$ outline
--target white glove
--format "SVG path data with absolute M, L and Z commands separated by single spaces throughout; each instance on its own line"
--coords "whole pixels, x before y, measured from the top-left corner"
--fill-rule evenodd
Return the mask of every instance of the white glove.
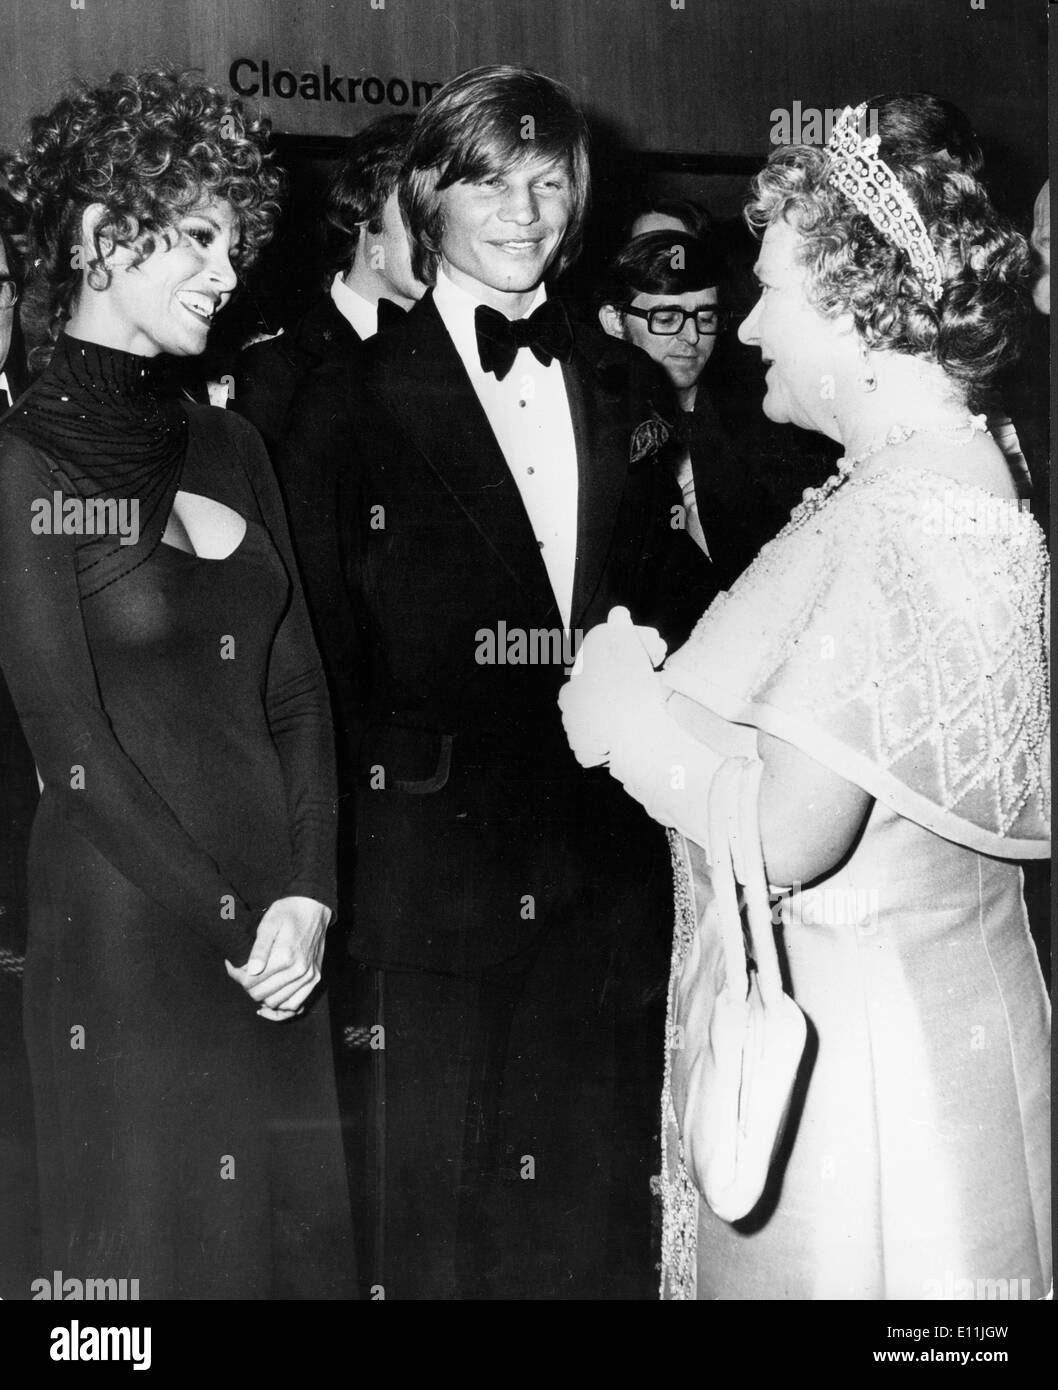
M 681 728 L 664 707 L 669 691 L 654 665 L 664 659 L 666 645 L 654 629 L 635 628 L 626 609 L 612 609 L 607 622 L 588 633 L 572 676 L 558 696 L 564 724 L 572 750 L 582 766 L 608 765 L 612 775 L 662 825 L 673 827 L 709 851 L 708 824 L 709 789 L 723 758 Z
M 606 763 L 611 746 L 624 740 L 644 711 L 660 706 L 667 693 L 653 667 L 661 665 L 668 649 L 656 629 L 634 626 L 627 608 L 612 608 L 607 621 L 590 630 L 580 648 L 569 680 L 558 696 L 563 722 L 573 754 L 584 768 Z

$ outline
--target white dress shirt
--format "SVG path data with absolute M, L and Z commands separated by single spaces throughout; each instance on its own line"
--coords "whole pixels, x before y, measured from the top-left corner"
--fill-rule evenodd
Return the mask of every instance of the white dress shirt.
M 4 410 L 14 403 L 14 396 L 5 373 L 0 370 L 0 411 Z
M 372 303 L 346 285 L 340 272 L 332 280 L 330 295 L 336 307 L 362 340 L 366 340 L 374 336 L 378 330 L 378 318 L 377 303 Z
M 692 460 L 689 448 L 685 448 L 676 471 L 676 480 L 681 491 L 686 518 L 686 529 L 707 558 L 711 558 L 698 510 Z
M 484 301 L 456 284 L 440 269 L 434 291 L 434 303 L 462 361 L 519 491 L 538 544 L 564 625 L 568 629 L 571 618 L 577 539 L 578 473 L 575 439 L 561 363 L 556 359 L 544 368 L 528 347 L 519 349 L 512 367 L 502 382 L 481 368 L 474 316 L 476 307 Z M 530 313 L 546 300 L 546 288 L 540 284 L 530 307 Z

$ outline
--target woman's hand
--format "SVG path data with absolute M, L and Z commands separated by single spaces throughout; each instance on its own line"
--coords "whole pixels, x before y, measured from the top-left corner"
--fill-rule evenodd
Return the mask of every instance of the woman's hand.
M 298 1013 L 320 980 L 326 930 L 332 918 L 331 910 L 321 903 L 307 897 L 291 896 L 274 901 L 261 919 L 251 954 L 245 966 L 238 968 L 225 961 L 227 971 L 260 1006 L 258 1016 L 274 1021 L 282 1021 Z
M 655 629 L 634 626 L 627 608 L 612 608 L 606 623 L 598 625 L 588 633 L 578 653 L 572 676 L 559 694 L 563 724 L 573 753 L 584 768 L 605 763 L 615 746 L 635 729 L 643 715 L 659 708 L 667 694 L 653 669 L 665 659 L 666 645 Z

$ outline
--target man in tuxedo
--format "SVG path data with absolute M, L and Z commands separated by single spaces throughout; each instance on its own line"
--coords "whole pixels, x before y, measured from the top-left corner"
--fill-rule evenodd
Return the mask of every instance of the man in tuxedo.
M 681 498 L 659 457 L 668 429 L 666 383 L 646 357 L 598 332 L 573 335 L 564 309 L 545 287 L 577 254 L 588 196 L 587 128 L 564 87 L 530 70 L 489 66 L 457 77 L 417 117 L 399 187 L 417 276 L 434 287 L 397 326 L 366 345 L 357 363 L 323 367 L 307 380 L 278 464 L 335 702 L 339 738 L 355 771 L 356 858 L 338 914 L 350 917 L 376 1059 L 372 1197 L 376 1218 L 364 1260 L 373 1297 L 429 1299 L 652 1297 L 649 1191 L 663 1047 L 664 981 L 673 918 L 665 836 L 604 772 L 580 770 L 568 750 L 556 701 L 578 637 L 620 603 L 679 642 L 705 602 L 699 552 L 673 521 Z
M 350 354 L 378 331 L 381 317 L 408 309 L 426 289 L 412 272 L 407 234 L 398 205 L 396 183 L 414 117 L 394 114 L 375 121 L 349 140 L 344 158 L 328 190 L 324 210 L 324 248 L 330 287 L 293 327 L 275 337 L 246 348 L 240 356 L 231 406 L 255 424 L 274 459 L 300 384 L 312 369 Z

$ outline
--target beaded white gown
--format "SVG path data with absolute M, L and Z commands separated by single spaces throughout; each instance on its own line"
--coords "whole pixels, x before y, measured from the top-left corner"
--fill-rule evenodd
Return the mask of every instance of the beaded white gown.
M 761 729 L 791 742 L 876 798 L 865 830 L 846 860 L 825 879 L 782 897 L 780 947 L 788 968 L 788 988 L 808 1019 L 809 1039 L 784 1143 L 762 1201 L 746 1219 L 731 1226 L 711 1213 L 683 1171 L 667 1075 L 663 1106 L 663 1299 L 1041 1299 L 1050 1287 L 1049 1006 L 1026 918 L 1018 860 L 1049 856 L 1047 560 L 1041 533 L 1026 513 L 988 493 L 932 472 L 898 468 L 847 480 L 828 496 L 808 500 L 727 594 L 720 596 L 666 667 L 665 680 L 683 696 L 746 731 Z M 670 1009 L 682 962 L 710 891 L 708 867 L 697 848 L 672 831 L 677 907 Z

